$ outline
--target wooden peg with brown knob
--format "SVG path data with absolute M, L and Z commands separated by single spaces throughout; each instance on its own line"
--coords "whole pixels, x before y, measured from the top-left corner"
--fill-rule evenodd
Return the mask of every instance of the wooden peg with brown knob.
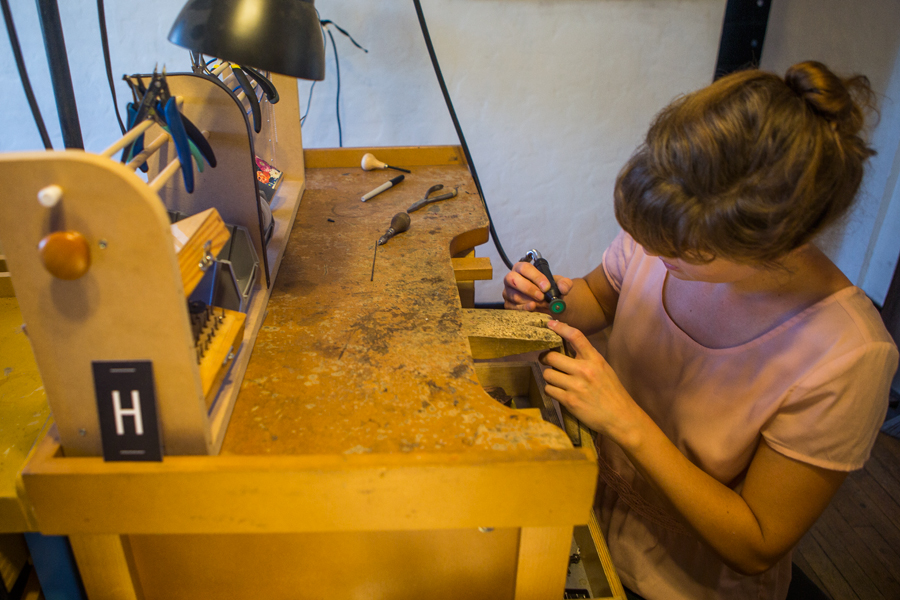
M 65 280 L 75 280 L 86 274 L 90 266 L 90 248 L 88 242 L 81 233 L 74 231 L 57 231 L 47 235 L 38 243 L 38 249 L 44 266 L 49 273 L 57 278 Z

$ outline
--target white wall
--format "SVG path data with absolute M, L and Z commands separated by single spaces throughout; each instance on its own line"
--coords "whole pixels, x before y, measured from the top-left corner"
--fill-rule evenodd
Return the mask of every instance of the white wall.
M 422 0 L 438 58 L 482 184 L 498 236 L 510 260 L 515 261 L 531 248 L 540 250 L 556 273 L 581 276 L 599 263 L 602 252 L 618 231 L 612 208 L 612 190 L 618 170 L 639 143 L 652 116 L 675 96 L 710 82 L 714 70 L 725 0 Z M 346 28 L 369 53 L 359 51 L 335 31 L 340 58 L 343 138 L 345 146 L 456 143 L 456 138 L 422 39 L 411 0 L 364 3 L 318 1 L 320 14 Z M 328 81 L 316 85 L 303 141 L 309 147 L 336 145 L 334 64 L 328 45 Z M 499 302 L 505 267 L 490 242 L 477 251 L 493 258 L 495 282 L 476 286 L 477 302 Z M 306 98 L 309 84 L 301 83 L 301 98 Z
M 448 86 L 473 155 L 501 242 L 512 261 L 532 247 L 543 252 L 556 273 L 579 276 L 595 266 L 618 228 L 612 212 L 612 189 L 616 173 L 641 139 L 653 115 L 675 96 L 710 83 L 715 61 L 726 0 L 423 0 L 424 10 Z M 364 54 L 334 29 L 341 67 L 341 115 L 344 146 L 456 144 L 457 139 L 432 70 L 411 0 L 317 0 L 321 18 L 334 20 L 370 51 Z M 877 87 L 900 99 L 897 55 L 900 14 L 895 0 L 848 3 L 837 0 L 774 0 L 762 65 L 780 72 L 795 60 L 814 57 L 840 68 L 868 73 Z M 886 288 L 897 253 L 894 228 L 886 233 L 880 223 L 898 219 L 890 200 L 897 177 L 897 110 L 883 112 L 876 177 L 867 180 L 866 201 L 850 225 L 830 237 L 829 251 L 854 281 L 865 282 L 867 291 Z M 94 0 L 62 0 L 60 6 L 86 148 L 98 153 L 119 135 L 106 82 Z M 151 71 L 157 63 L 171 71 L 188 69 L 188 53 L 165 39 L 183 0 L 154 0 L 151 7 L 135 0 L 105 0 L 114 74 Z M 0 152 L 43 148 L 24 99 L 8 43 L 1 41 L 0 62 Z M 13 13 L 32 81 L 56 148 L 62 147 L 34 0 L 12 0 Z M 327 48 L 327 80 L 316 85 L 304 134 L 305 147 L 331 147 L 339 144 L 335 116 L 335 67 L 330 42 Z M 495 281 L 477 285 L 478 302 L 497 302 L 505 269 L 491 243 L 480 248 L 478 254 L 492 256 Z M 301 112 L 311 84 L 300 82 Z M 128 95 L 123 83 L 116 84 L 121 106 Z
M 714 67 L 725 0 L 422 0 L 439 59 L 483 185 L 500 239 L 513 262 L 533 247 L 543 252 L 557 273 L 578 276 L 593 268 L 618 228 L 613 216 L 611 196 L 615 174 L 640 140 L 652 115 L 676 95 L 709 83 Z M 429 61 L 411 0 L 356 1 L 319 0 L 316 5 L 323 19 L 332 19 L 370 51 L 364 54 L 334 29 L 341 69 L 341 110 L 344 146 L 455 144 L 457 139 Z M 60 7 L 86 149 L 97 153 L 117 138 L 118 131 L 105 78 L 94 0 L 63 0 Z M 154 0 L 152 9 L 133 0 L 105 0 L 114 74 L 150 71 L 158 63 L 171 71 L 188 69 L 188 53 L 165 40 L 182 0 Z M 4 110 L 0 111 L 0 152 L 43 147 L 26 106 L 8 43 L 0 43 L 0 81 Z M 56 148 L 62 148 L 34 0 L 13 0 L 13 12 L 29 71 Z M 303 138 L 306 147 L 330 147 L 338 144 L 334 110 L 336 77 L 329 43 L 327 81 L 317 84 Z M 497 302 L 505 269 L 491 243 L 480 248 L 479 254 L 493 257 L 495 281 L 477 286 L 478 302 Z M 300 83 L 301 104 L 305 104 L 309 83 Z M 127 90 L 118 84 L 120 106 Z
M 774 0 L 765 41 L 761 67 L 782 74 L 791 65 L 803 60 L 814 59 L 829 65 L 835 72 L 845 74 L 860 73 L 868 76 L 879 97 L 880 121 L 871 136 L 871 141 L 878 153 L 870 162 L 855 210 L 846 221 L 822 237 L 820 244 L 850 279 L 859 285 L 879 304 L 884 300 L 900 250 L 900 188 L 897 181 L 900 168 L 900 3 L 896 0 L 867 0 L 863 2 L 847 2 L 843 0 Z

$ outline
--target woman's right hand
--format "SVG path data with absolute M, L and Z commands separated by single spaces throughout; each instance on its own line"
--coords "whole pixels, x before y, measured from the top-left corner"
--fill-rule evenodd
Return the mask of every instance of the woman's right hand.
M 549 305 L 544 298 L 544 292 L 550 288 L 550 281 L 534 265 L 528 262 L 518 262 L 504 278 L 504 288 L 502 295 L 506 309 L 529 311 L 536 311 L 551 314 Z M 554 276 L 558 289 L 563 297 L 571 291 L 573 284 L 571 279 L 559 276 Z

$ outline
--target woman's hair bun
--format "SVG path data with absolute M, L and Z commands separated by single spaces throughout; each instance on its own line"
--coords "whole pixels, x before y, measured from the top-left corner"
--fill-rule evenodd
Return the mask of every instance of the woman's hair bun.
M 840 78 L 822 63 L 815 61 L 805 61 L 790 67 L 785 76 L 785 83 L 818 114 L 831 122 L 833 127 L 851 135 L 856 134 L 861 130 L 865 123 L 864 109 L 874 109 L 874 94 L 871 89 L 869 81 L 865 76 L 859 75 L 844 79 Z

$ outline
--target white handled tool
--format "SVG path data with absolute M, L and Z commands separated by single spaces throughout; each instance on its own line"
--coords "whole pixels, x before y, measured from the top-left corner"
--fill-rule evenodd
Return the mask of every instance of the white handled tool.
M 409 170 L 398 167 L 391 166 L 379 160 L 371 153 L 366 153 L 363 157 L 361 163 L 361 169 L 368 171 L 376 169 L 393 169 L 407 173 L 411 173 Z

